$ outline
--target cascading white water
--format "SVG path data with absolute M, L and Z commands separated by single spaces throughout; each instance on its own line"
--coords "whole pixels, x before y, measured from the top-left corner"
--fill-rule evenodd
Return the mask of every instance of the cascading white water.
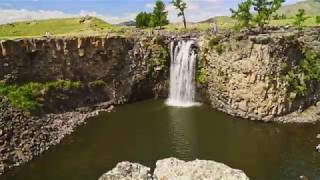
M 196 63 L 197 55 L 193 46 L 196 44 L 195 40 L 183 40 L 178 42 L 179 43 L 175 46 L 175 42 L 171 42 L 170 47 L 171 64 L 170 71 L 170 87 L 169 98 L 166 103 L 166 104 L 170 106 L 187 107 L 194 106 L 200 104 L 195 102 L 195 83 Z

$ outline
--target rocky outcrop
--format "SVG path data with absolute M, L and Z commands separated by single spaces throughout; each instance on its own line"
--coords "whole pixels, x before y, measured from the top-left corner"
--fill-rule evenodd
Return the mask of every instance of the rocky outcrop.
M 144 166 L 139 164 L 127 162 L 121 162 L 112 170 L 100 177 L 99 180 L 122 180 L 131 179 L 152 180 L 150 179 L 159 180 L 196 180 L 200 179 L 207 180 L 217 179 L 222 180 L 250 180 L 243 171 L 231 168 L 221 163 L 218 163 L 214 161 L 198 160 L 187 162 L 173 158 L 169 158 L 157 161 L 153 177 L 150 173 L 150 168 Z
M 188 179 L 192 180 L 205 179 L 209 180 L 213 179 L 228 180 L 250 180 L 243 171 L 231 168 L 221 163 L 213 162 L 215 161 L 197 160 L 187 162 L 173 158 L 168 159 L 161 160 L 156 163 L 156 168 L 154 172 L 154 176 L 158 179 L 168 179 L 183 180 Z
M 319 30 L 315 29 L 303 33 L 299 32 L 275 32 L 268 34 L 253 35 L 239 34 L 228 34 L 223 37 L 221 36 L 202 37 L 199 44 L 200 50 L 200 66 L 202 74 L 202 80 L 205 81 L 202 86 L 206 89 L 205 93 L 209 102 L 215 108 L 232 115 L 250 119 L 268 121 L 277 120 L 275 117 L 283 116 L 295 111 L 301 111 L 310 106 L 315 104 L 319 99 L 320 86 L 316 83 L 307 84 L 307 91 L 305 97 L 300 97 L 290 89 L 286 76 L 290 70 L 294 68 L 302 57 L 305 49 L 310 49 L 316 52 L 320 50 L 320 39 Z
M 145 99 L 157 96 L 166 96 L 166 81 L 168 76 L 169 54 L 167 50 L 168 46 L 165 42 L 166 37 L 155 37 L 127 38 L 116 36 L 106 37 L 79 37 L 69 38 L 9 40 L 0 42 L 0 81 L 7 83 L 46 82 L 60 80 L 64 80 L 79 81 L 85 84 L 99 80 L 103 81 L 107 84 L 104 89 L 104 100 L 116 99 L 116 102 L 121 103 L 127 101 L 141 99 Z
M 106 173 L 99 178 L 99 180 L 147 180 L 151 179 L 152 176 L 150 174 L 150 168 L 149 168 L 137 163 L 123 162 L 119 162 L 116 167 L 110 171 Z
M 0 97 L 0 170 L 0 174 L 9 168 L 20 165 L 20 164 L 28 161 L 41 154 L 52 146 L 57 144 L 67 135 L 72 133 L 76 127 L 84 123 L 86 119 L 97 115 L 101 112 L 109 112 L 113 109 L 112 102 L 104 103 L 99 105 L 93 106 L 59 114 L 47 114 L 41 117 L 32 116 L 11 106 L 9 101 L 5 98 Z
M 0 95 L 0 173 L 9 168 L 30 160 L 52 146 L 60 142 L 65 135 L 70 133 L 79 125 L 84 123 L 87 118 L 94 116 L 101 111 L 108 111 L 111 104 L 117 105 L 127 102 L 153 98 L 167 97 L 167 85 L 169 61 L 168 47 L 163 37 L 155 36 L 149 36 L 133 38 L 127 38 L 116 36 L 111 37 L 88 37 L 70 38 L 9 40 L 0 42 L 0 83 L 10 84 L 23 84 L 33 82 L 43 83 L 64 80 L 78 82 L 82 85 L 75 88 L 41 91 L 41 112 L 38 116 L 34 116 L 13 107 L 8 100 Z

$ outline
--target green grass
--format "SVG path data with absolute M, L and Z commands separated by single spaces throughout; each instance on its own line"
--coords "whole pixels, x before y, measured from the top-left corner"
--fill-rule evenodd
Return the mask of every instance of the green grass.
M 308 0 L 300 2 L 291 5 L 287 5 L 282 7 L 278 12 L 278 14 L 284 14 L 288 17 L 290 17 L 295 16 L 298 12 L 299 9 L 304 9 L 306 13 L 306 15 L 311 16 L 313 16 L 320 15 L 320 0 Z
M 12 104 L 14 106 L 22 110 L 30 112 L 36 111 L 41 105 L 42 100 L 43 102 L 43 97 L 46 93 L 47 92 L 53 90 L 68 90 L 74 88 L 80 88 L 82 84 L 79 82 L 74 82 L 63 80 L 59 81 L 44 83 L 39 83 L 31 82 L 26 84 L 20 85 L 9 85 L 4 83 L 0 83 L 0 95 L 7 97 Z
M 194 24 L 189 25 L 188 29 L 191 30 L 208 31 L 210 30 L 211 31 L 213 27 L 211 22 L 204 22 L 200 23 Z M 229 30 L 230 30 L 234 29 L 235 23 L 235 21 L 233 20 L 229 20 L 223 21 L 223 19 L 219 20 L 218 18 L 218 27 L 220 31 Z M 270 26 L 287 26 L 285 25 L 293 26 L 294 18 L 286 18 L 288 19 L 275 20 L 271 20 L 270 22 Z M 308 18 L 303 24 L 304 27 L 308 27 L 319 26 L 320 24 L 317 24 L 316 22 L 316 18 L 315 16 L 311 17 L 309 16 Z M 173 24 L 166 26 L 166 30 L 172 31 L 177 30 L 181 30 L 182 27 L 178 26 L 178 27 Z
M 33 37 L 39 37 L 44 36 L 46 32 L 50 32 L 54 36 L 74 36 L 99 35 L 104 33 L 113 32 L 121 32 L 123 29 L 123 27 L 114 26 L 109 24 L 102 20 L 97 18 L 93 18 L 84 23 L 80 24 L 80 18 L 68 18 L 64 19 L 53 19 L 36 21 L 22 22 L 13 23 L 2 25 L 0 25 L 0 39 L 11 39 Z

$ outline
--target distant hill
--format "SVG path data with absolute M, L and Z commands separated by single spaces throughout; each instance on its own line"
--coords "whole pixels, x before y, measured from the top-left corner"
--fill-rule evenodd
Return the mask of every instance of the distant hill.
M 320 15 L 320 0 L 305 0 L 307 1 L 297 2 L 299 3 L 284 6 L 280 9 L 278 13 L 280 14 L 284 14 L 289 17 L 291 16 L 295 16 L 297 13 L 299 9 L 304 9 L 306 13 L 306 15 L 311 16 Z
M 302 1 L 294 4 L 286 5 L 280 8 L 280 9 L 278 12 L 279 15 L 284 14 L 288 17 L 295 16 L 298 12 L 299 9 L 304 9 L 306 13 L 307 16 L 313 16 L 320 15 L 320 0 L 305 0 L 307 1 Z M 230 17 L 228 16 L 218 16 L 216 17 L 219 23 L 220 22 L 231 23 L 235 21 Z M 215 18 L 209 18 L 209 19 L 199 22 L 200 23 L 212 23 L 214 19 Z
M 214 19 L 215 18 L 217 18 L 217 21 L 220 22 L 225 22 L 226 23 L 235 21 L 230 17 L 228 16 L 217 16 L 217 17 L 210 18 L 206 20 L 199 22 L 200 23 L 213 23 Z
M 130 21 L 123 22 L 118 24 L 120 26 L 135 26 L 136 24 L 136 22 L 132 20 Z
M 71 18 L 59 19 L 52 19 L 35 21 L 21 22 L 5 24 L 0 26 L 0 39 L 30 37 L 43 36 L 48 32 L 52 35 L 93 35 L 104 31 L 120 29 L 98 18 L 92 17 L 86 16 L 88 17 Z

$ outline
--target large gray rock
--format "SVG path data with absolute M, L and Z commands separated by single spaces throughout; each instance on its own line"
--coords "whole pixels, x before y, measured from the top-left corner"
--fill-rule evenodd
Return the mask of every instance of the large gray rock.
M 153 180 L 151 179 L 158 180 L 213 180 L 217 179 L 222 180 L 250 180 L 243 171 L 231 168 L 221 163 L 218 163 L 214 161 L 198 160 L 187 162 L 173 158 L 169 158 L 167 159 L 159 160 L 156 164 L 156 168 L 153 176 L 149 174 L 150 168 L 144 166 L 139 164 L 127 162 L 122 162 L 117 165 L 114 169 L 108 172 L 99 178 L 99 180 Z
M 148 174 L 150 178 L 152 176 L 149 174 L 150 168 L 144 166 L 137 163 L 123 162 L 121 162 L 117 164 L 117 165 L 114 169 L 106 173 L 98 179 L 101 180 L 148 180 Z
M 156 164 L 156 168 L 154 173 L 154 177 L 160 180 L 200 180 L 212 180 L 216 179 L 223 180 L 247 180 L 249 179 L 243 171 L 231 168 L 223 164 L 214 161 L 200 160 L 196 160 L 188 162 L 183 161 L 175 158 L 167 158 L 169 159 L 159 160 Z

